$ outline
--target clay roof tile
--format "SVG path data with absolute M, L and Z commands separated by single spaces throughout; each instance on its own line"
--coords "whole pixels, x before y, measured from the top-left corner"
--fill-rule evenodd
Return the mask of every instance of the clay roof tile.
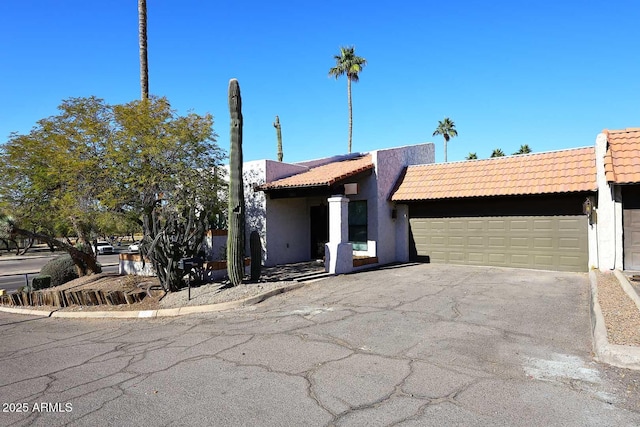
M 561 193 L 596 190 L 595 149 L 591 147 L 488 159 L 414 166 L 409 165 L 391 200 L 402 201 L 491 196 Z

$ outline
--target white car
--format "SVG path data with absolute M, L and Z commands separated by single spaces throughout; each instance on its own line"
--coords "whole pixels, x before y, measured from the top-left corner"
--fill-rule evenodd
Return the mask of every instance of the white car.
M 141 241 L 137 241 L 129 245 L 128 250 L 131 252 L 139 252 L 140 248 Z
M 107 242 L 98 242 L 97 241 L 96 246 L 97 253 L 102 255 L 105 254 L 110 254 L 114 253 L 114 249 L 112 245 Z

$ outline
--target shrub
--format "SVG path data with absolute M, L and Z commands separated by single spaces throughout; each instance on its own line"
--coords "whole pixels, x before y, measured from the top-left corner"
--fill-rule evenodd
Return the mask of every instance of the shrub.
M 69 254 L 64 254 L 50 261 L 41 268 L 39 276 L 51 276 L 51 287 L 58 286 L 74 279 L 78 278 L 77 270 Z M 100 264 L 98 264 L 99 268 Z
M 34 291 L 51 287 L 51 276 L 47 275 L 38 275 L 32 279 L 32 288 Z
M 50 282 L 50 287 L 55 287 L 77 278 L 78 278 L 76 267 L 72 260 L 70 255 L 66 254 L 53 259 L 44 265 L 40 271 L 40 276 L 44 276 L 47 275 L 51 277 Z

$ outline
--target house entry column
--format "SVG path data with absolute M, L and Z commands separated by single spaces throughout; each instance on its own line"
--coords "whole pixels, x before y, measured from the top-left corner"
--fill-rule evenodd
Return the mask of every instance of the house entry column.
M 353 271 L 353 251 L 351 243 L 348 242 L 348 208 L 349 198 L 342 196 L 333 196 L 328 199 L 329 209 L 329 241 L 325 246 L 325 270 L 332 274 L 343 274 Z

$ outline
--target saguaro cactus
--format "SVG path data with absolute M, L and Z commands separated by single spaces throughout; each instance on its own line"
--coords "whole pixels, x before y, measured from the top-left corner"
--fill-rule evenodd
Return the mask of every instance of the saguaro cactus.
M 277 151 L 278 161 L 281 162 L 283 161 L 283 155 L 282 138 L 281 127 L 279 119 L 279 116 L 276 116 L 273 125 L 276 129 L 277 137 Z
M 253 230 L 250 235 L 250 241 L 251 263 L 251 281 L 257 281 L 260 277 L 261 272 L 262 252 L 262 248 L 261 241 L 259 233 L 255 230 Z
M 228 276 L 232 285 L 235 286 L 241 283 L 244 275 L 245 227 L 245 208 L 243 182 L 242 128 L 243 124 L 240 88 L 237 79 L 231 79 L 229 83 L 228 97 L 231 120 L 230 127 L 230 150 L 228 212 L 227 270 Z

